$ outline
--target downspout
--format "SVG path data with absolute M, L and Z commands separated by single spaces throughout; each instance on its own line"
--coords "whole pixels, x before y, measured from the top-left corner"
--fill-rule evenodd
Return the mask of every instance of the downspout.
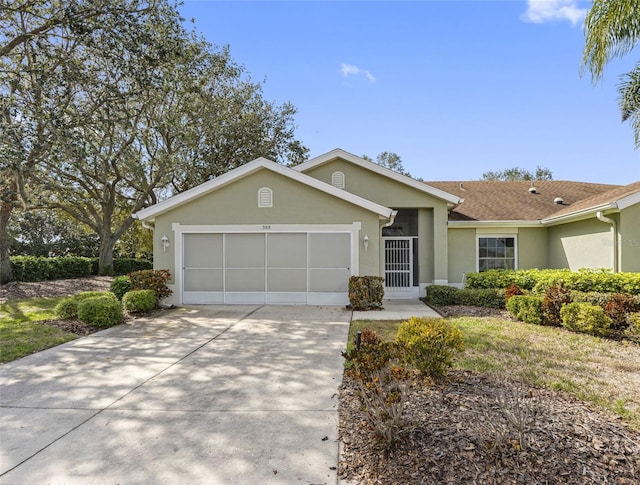
M 612 219 L 605 216 L 602 211 L 598 211 L 596 214 L 597 219 L 600 221 L 611 225 L 613 230 L 613 272 L 616 273 L 618 272 L 618 234 L 616 221 Z
M 394 224 L 395 220 L 395 218 L 397 215 L 398 211 L 393 209 L 388 223 L 384 224 L 383 227 L 389 227 Z
M 153 231 L 155 230 L 155 226 L 146 222 L 147 221 L 142 220 L 141 221 L 143 228 L 149 229 Z

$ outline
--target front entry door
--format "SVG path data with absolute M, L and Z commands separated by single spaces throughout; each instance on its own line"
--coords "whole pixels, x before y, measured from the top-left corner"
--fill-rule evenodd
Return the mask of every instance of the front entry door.
M 392 299 L 408 299 L 415 298 L 413 283 L 413 237 L 387 237 L 382 240 L 384 240 L 384 260 L 385 298 Z

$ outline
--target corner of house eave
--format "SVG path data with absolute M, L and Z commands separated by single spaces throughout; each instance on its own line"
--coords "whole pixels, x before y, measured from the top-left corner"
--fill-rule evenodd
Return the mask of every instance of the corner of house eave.
M 611 203 L 603 204 L 597 206 L 593 206 L 589 208 L 566 214 L 560 216 L 541 219 L 541 223 L 546 226 L 550 226 L 572 222 L 576 222 L 594 217 L 597 212 L 602 211 L 608 213 L 619 212 L 619 209 L 615 201 Z

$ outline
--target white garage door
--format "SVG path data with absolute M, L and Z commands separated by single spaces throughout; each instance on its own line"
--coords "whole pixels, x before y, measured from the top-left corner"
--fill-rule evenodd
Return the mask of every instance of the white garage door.
M 183 233 L 183 303 L 195 304 L 218 303 L 245 303 L 258 304 L 271 303 L 294 304 L 343 304 L 347 302 L 348 279 L 351 274 L 351 233 L 319 232 L 297 233 Z

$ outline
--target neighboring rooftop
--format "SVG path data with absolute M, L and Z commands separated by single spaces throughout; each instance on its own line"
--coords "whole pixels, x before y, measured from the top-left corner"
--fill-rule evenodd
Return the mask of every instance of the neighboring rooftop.
M 625 186 L 565 181 L 450 181 L 446 182 L 425 182 L 426 184 L 464 199 L 464 201 L 450 212 L 449 221 L 512 221 L 521 220 L 533 221 L 572 213 L 609 203 L 640 192 L 640 181 Z M 562 204 L 558 203 L 561 198 Z

